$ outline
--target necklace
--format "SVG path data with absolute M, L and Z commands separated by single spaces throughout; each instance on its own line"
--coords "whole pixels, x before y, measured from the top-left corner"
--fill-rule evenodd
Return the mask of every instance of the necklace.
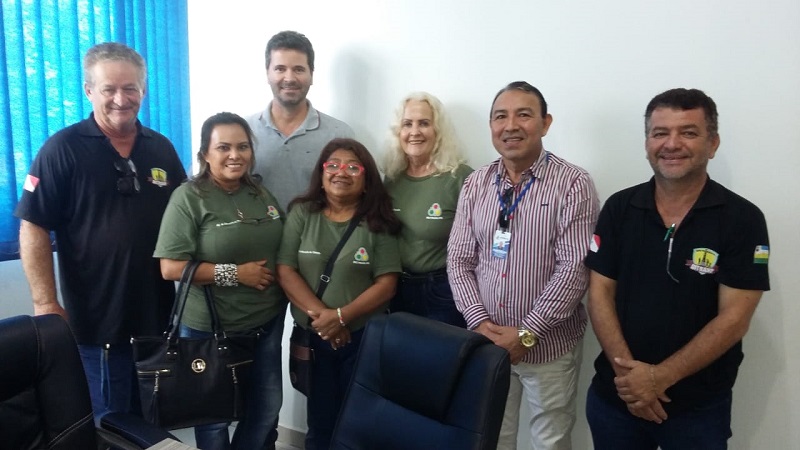
M 244 219 L 244 216 L 239 207 L 235 199 L 234 194 L 233 192 L 228 192 L 229 197 L 233 203 L 234 206 L 236 210 L 237 215 L 240 219 Z

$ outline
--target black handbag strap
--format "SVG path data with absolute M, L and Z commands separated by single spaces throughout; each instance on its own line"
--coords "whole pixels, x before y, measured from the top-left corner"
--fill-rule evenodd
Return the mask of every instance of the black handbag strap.
M 189 290 L 191 282 L 201 262 L 192 260 L 187 262 L 182 272 L 176 291 L 175 297 L 170 314 L 170 321 L 164 334 L 170 338 L 177 332 Z
M 330 276 L 336 259 L 341 250 L 361 220 L 361 215 L 354 215 L 351 219 L 345 232 L 330 256 L 320 277 L 316 292 L 316 297 L 321 300 L 324 293 L 331 279 Z
M 170 322 L 167 329 L 164 334 L 171 340 L 178 335 L 179 326 L 185 308 L 192 282 L 196 272 L 202 261 L 192 260 L 187 263 L 182 272 L 176 293 L 175 298 L 170 316 Z M 218 338 L 221 334 L 224 338 L 224 331 L 221 324 L 215 304 L 212 291 L 210 285 L 204 285 L 203 288 L 206 304 L 210 314 L 212 331 Z

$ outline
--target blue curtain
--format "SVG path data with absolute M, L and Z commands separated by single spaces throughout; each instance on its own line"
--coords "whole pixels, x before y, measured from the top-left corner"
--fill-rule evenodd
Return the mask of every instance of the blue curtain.
M 0 261 L 18 258 L 18 235 L 19 221 L 13 215 L 29 167 L 44 141 L 58 130 L 86 118 L 91 111 L 91 105 L 83 93 L 82 57 L 89 48 L 98 43 L 110 41 L 122 42 L 137 50 L 146 59 L 148 74 L 147 93 L 142 104 L 139 117 L 143 124 L 162 133 L 173 142 L 188 174 L 191 167 L 191 148 L 189 110 L 188 33 L 187 0 L 2 0 L 0 11 L 0 24 L 4 38 L 0 46 L 0 144 Z

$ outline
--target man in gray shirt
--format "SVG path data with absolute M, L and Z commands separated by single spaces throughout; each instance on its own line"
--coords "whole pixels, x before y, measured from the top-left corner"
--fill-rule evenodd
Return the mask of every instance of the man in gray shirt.
M 282 31 L 271 38 L 267 45 L 265 55 L 268 82 L 273 93 L 273 99 L 265 110 L 246 118 L 256 137 L 256 163 L 254 171 L 263 177 L 263 183 L 285 210 L 290 201 L 307 189 L 313 167 L 323 146 L 334 138 L 345 137 L 354 138 L 353 130 L 346 124 L 316 110 L 306 98 L 309 88 L 313 84 L 314 50 L 309 40 L 302 34 L 292 31 Z

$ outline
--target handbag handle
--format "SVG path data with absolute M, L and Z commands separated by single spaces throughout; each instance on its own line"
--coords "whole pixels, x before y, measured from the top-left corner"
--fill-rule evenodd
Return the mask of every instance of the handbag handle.
M 184 267 L 179 281 L 170 315 L 170 321 L 164 335 L 171 340 L 178 329 L 188 295 L 191 282 L 201 262 L 194 260 L 190 260 Z
M 170 315 L 170 322 L 167 329 L 164 334 L 169 340 L 173 340 L 179 329 L 180 322 L 184 311 L 194 276 L 202 261 L 192 260 L 187 263 L 182 272 L 176 293 L 175 300 Z M 212 331 L 217 338 L 225 336 L 214 300 L 213 293 L 209 285 L 204 285 L 203 288 L 206 305 L 210 313 Z

